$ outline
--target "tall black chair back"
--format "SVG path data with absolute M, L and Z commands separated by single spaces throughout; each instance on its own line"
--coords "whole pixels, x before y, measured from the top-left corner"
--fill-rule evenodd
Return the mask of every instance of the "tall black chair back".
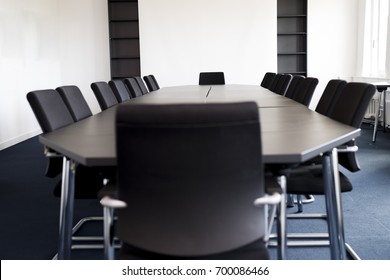
M 95 82 L 91 84 L 91 87 L 100 106 L 101 110 L 105 110 L 119 103 L 114 93 L 110 87 L 107 82 L 101 81 L 99 82 Z
M 351 82 L 346 84 L 333 107 L 332 112 L 329 113 L 328 116 L 335 120 L 339 121 L 352 126 L 358 128 L 360 127 L 369 104 L 376 90 L 374 85 L 366 83 Z
M 274 79 L 276 75 L 276 73 L 272 72 L 266 72 L 264 76 L 260 85 L 265 88 L 270 89 L 270 85 L 271 86 Z
M 225 83 L 225 81 L 224 72 L 201 72 L 199 75 L 199 85 L 224 85 Z
M 92 112 L 85 99 L 82 93 L 78 87 L 74 85 L 69 85 L 67 86 L 61 86 L 56 89 L 59 93 L 66 105 L 74 121 L 76 122 L 92 115 Z
M 278 81 L 274 86 L 272 90 L 274 92 L 280 95 L 285 95 L 287 88 L 288 88 L 292 78 L 292 75 L 290 74 L 283 74 L 283 75 L 279 77 Z
M 317 78 L 308 77 L 299 83 L 295 91 L 294 95 L 292 99 L 308 107 L 310 103 L 316 87 L 317 87 L 318 83 L 319 82 Z
M 160 90 L 159 82 L 158 84 L 157 80 L 154 75 L 153 76 L 152 74 L 148 76 L 152 78 L 150 79 L 152 79 L 154 83 L 158 90 L 159 88 Z
M 296 90 L 299 85 L 305 78 L 304 76 L 298 75 L 294 75 L 292 78 L 290 83 L 288 87 L 284 96 L 290 98 L 292 100 L 296 92 Z
M 138 84 L 141 90 L 143 95 L 148 93 L 149 92 L 143 80 L 140 76 L 136 76 L 134 77 Z
M 47 133 L 74 123 L 74 120 L 64 101 L 56 90 L 52 89 L 48 89 L 46 90 L 40 90 L 32 91 L 27 94 L 27 99 L 34 114 L 43 132 Z M 45 176 L 53 178 L 60 174 L 62 170 L 62 157 L 47 157 L 47 161 L 45 173 Z
M 134 77 L 130 77 L 132 78 L 125 78 L 124 81 L 125 85 L 126 85 L 133 99 L 134 98 L 144 95 L 143 94 L 141 88 L 140 89 L 139 85 Z
M 330 80 L 325 88 L 321 97 L 316 107 L 315 111 L 324 115 L 328 116 L 333 109 L 334 105 L 337 101 L 337 99 L 347 83 L 345 80 L 335 79 L 331 80 Z
M 118 210 L 118 236 L 125 244 L 148 252 L 176 257 L 198 257 L 230 251 L 249 244 L 264 237 L 266 220 L 264 208 L 257 209 L 253 204 L 254 198 L 264 195 L 263 169 L 259 117 L 257 105 L 253 102 L 224 104 L 137 105 L 131 103 L 119 105 L 117 113 L 117 138 L 118 197 L 127 203 L 128 207 Z
M 149 76 L 144 76 L 143 78 L 149 90 L 149 92 L 158 90 L 159 88 L 159 87 L 153 75 L 147 75 Z
M 60 95 L 56 90 L 52 89 L 48 89 L 46 90 L 40 90 L 32 91 L 27 94 L 27 99 L 39 124 L 41 128 L 44 133 L 53 131 L 60 128 L 68 125 L 75 122 L 68 108 Z
M 119 103 L 121 103 L 130 99 L 131 99 L 129 92 L 124 83 L 122 80 L 112 80 L 108 83 L 117 99 Z

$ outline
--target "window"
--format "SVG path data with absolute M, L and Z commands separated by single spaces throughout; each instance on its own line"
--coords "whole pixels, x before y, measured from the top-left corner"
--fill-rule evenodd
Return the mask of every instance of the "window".
M 390 57 L 390 51 L 387 47 L 388 37 L 388 28 L 389 20 L 388 22 L 389 8 L 389 0 L 365 0 L 364 23 L 364 33 L 362 59 L 362 76 L 367 77 L 376 77 L 381 78 L 390 76 L 390 72 L 387 66 L 389 64 L 386 62 Z

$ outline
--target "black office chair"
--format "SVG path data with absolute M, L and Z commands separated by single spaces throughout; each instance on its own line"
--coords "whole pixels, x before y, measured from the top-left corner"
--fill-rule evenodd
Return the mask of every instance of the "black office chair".
M 260 85 L 265 88 L 268 89 L 270 89 L 270 87 L 276 75 L 276 73 L 272 72 L 266 72 L 264 76 Z
M 124 83 L 122 80 L 110 80 L 108 83 L 113 92 L 116 97 L 118 101 L 118 103 L 121 103 L 128 100 L 132 98 L 129 93 L 129 92 Z
M 153 76 L 152 74 L 148 76 L 151 77 L 154 83 L 158 90 L 159 88 L 160 90 L 159 82 L 158 84 L 157 80 L 154 75 Z
M 134 78 L 137 82 L 141 90 L 143 95 L 149 93 L 149 92 L 143 80 L 140 76 L 135 76 Z
M 335 103 L 336 103 L 337 99 L 347 83 L 345 80 L 335 79 L 329 81 L 323 92 L 323 93 L 315 109 L 315 111 L 324 115 L 329 116 L 329 114 L 333 109 Z M 303 204 L 308 203 L 314 202 L 315 198 L 311 195 L 306 195 L 304 200 L 301 195 L 298 195 L 296 199 L 296 203 L 298 206 L 298 212 L 302 212 L 302 208 Z M 321 157 L 317 157 L 311 160 L 309 164 L 317 163 L 321 163 Z M 297 77 L 297 80 L 301 81 L 305 78 L 303 76 L 295 76 L 293 79 Z M 294 200 L 293 196 L 289 196 L 290 200 L 290 205 L 291 207 Z M 292 98 L 294 93 L 293 91 L 289 97 Z M 288 91 L 285 96 L 289 95 Z
M 107 109 L 119 103 L 114 93 L 110 87 L 107 82 L 101 81 L 99 82 L 94 82 L 91 84 L 91 88 L 94 93 L 97 100 L 102 111 Z
M 140 89 L 139 85 L 134 77 L 130 77 L 132 78 L 126 78 L 125 77 L 124 82 L 130 93 L 133 99 L 134 98 L 144 95 L 143 94 L 141 88 Z
M 225 81 L 224 72 L 201 72 L 199 75 L 199 85 L 224 85 L 225 83 Z
M 27 99 L 41 128 L 44 133 L 52 131 L 73 123 L 74 121 L 66 105 L 57 91 L 53 89 L 48 89 L 46 90 L 40 90 L 29 92 L 27 95 Z M 47 158 L 47 162 L 46 166 L 45 175 L 50 178 L 56 178 L 62 171 L 62 157 L 53 151 L 45 147 L 44 148 L 44 153 Z
M 279 73 L 277 74 L 276 74 L 269 88 L 269 90 L 273 91 L 274 92 L 278 84 L 279 79 L 284 75 L 280 73 Z
M 117 193 L 119 200 L 115 200 L 106 196 L 100 201 L 105 207 L 105 219 L 110 222 L 112 215 L 112 202 L 123 209 L 118 209 L 117 236 L 122 242 L 118 258 L 143 259 L 263 259 L 269 258 L 265 242 L 268 233 L 265 204 L 275 199 L 274 204 L 278 204 L 281 196 L 277 193 L 265 198 L 260 125 L 257 105 L 253 102 L 246 103 L 214 104 L 150 105 L 123 104 L 118 107 L 116 123 L 117 143 L 117 166 L 118 170 Z M 107 256 L 113 257 L 111 224 L 107 223 L 105 228 Z
M 272 86 L 274 87 L 270 90 L 277 94 L 282 95 L 284 96 L 286 92 L 287 88 L 288 88 L 292 78 L 292 75 L 290 74 L 282 74 L 278 79 L 277 83 Z
M 149 90 L 149 92 L 155 91 L 159 89 L 160 88 L 156 80 L 153 75 L 147 75 L 149 76 L 144 76 L 143 78 Z
M 346 84 L 332 105 L 332 109 L 328 114 L 329 117 L 335 120 L 354 127 L 359 128 L 361 124 L 370 101 L 376 90 L 374 85 L 363 83 L 351 83 Z M 310 194 L 317 195 L 324 195 L 324 186 L 322 170 L 322 164 L 318 163 L 313 163 L 300 166 L 288 172 L 287 181 L 287 194 L 306 195 Z M 339 164 L 351 172 L 356 172 L 360 170 L 356 155 L 357 147 L 355 141 L 351 141 L 338 148 L 338 160 Z M 352 185 L 348 177 L 343 174 L 343 172 L 339 171 L 340 183 L 341 192 L 348 192 L 352 190 Z M 292 214 L 288 217 L 301 218 L 326 218 L 328 214 L 308 215 L 300 214 Z M 353 258 L 359 258 L 349 245 L 346 247 Z M 313 234 L 308 238 L 314 238 Z
M 290 98 L 292 100 L 296 92 L 296 90 L 299 85 L 305 78 L 304 76 L 298 75 L 294 75 L 292 78 L 290 83 L 286 91 L 284 96 Z
M 46 133 L 62 128 L 75 122 L 64 101 L 58 92 L 52 88 L 47 90 L 40 90 L 32 91 L 27 94 L 27 99 L 34 114 L 43 132 Z M 96 199 L 98 192 L 103 188 L 103 181 L 106 177 L 108 169 L 103 170 L 99 168 L 94 168 L 78 165 L 76 170 L 75 183 L 75 199 Z M 79 220 L 72 229 L 72 240 L 76 242 L 85 241 L 89 244 L 76 244 L 71 248 L 78 249 L 98 248 L 102 246 L 90 243 L 92 241 L 96 241 L 96 237 L 86 236 L 80 237 L 76 236 L 78 232 L 85 223 L 91 221 L 102 220 L 102 217 L 86 217 Z M 63 156 L 45 147 L 45 155 L 49 160 L 47 169 L 44 175 L 53 178 L 62 173 L 62 168 Z M 54 185 L 53 192 L 54 196 L 61 197 L 61 180 Z M 73 87 L 62 89 L 65 93 L 66 97 L 70 97 L 72 92 L 78 92 Z M 68 101 L 76 101 L 72 97 Z M 114 173 L 110 169 L 110 176 Z M 50 163 L 56 165 L 50 167 Z
M 315 90 L 319 82 L 317 78 L 307 77 L 299 83 L 292 98 L 294 100 L 308 107 L 310 103 Z
M 46 90 L 42 90 L 32 91 L 27 94 L 27 99 L 41 128 L 44 133 L 50 132 L 71 124 L 75 122 L 63 99 L 57 91 L 53 89 L 48 89 Z M 80 166 L 76 173 L 76 186 L 83 186 L 75 189 L 75 198 L 97 198 L 97 193 L 103 186 L 103 178 L 100 169 Z M 45 155 L 49 157 L 49 158 L 58 159 L 62 162 L 62 156 L 55 152 L 47 149 L 45 149 Z M 61 190 L 61 184 L 57 184 L 53 192 L 55 196 L 60 196 Z M 48 177 L 56 177 L 62 170 L 62 166 L 57 170 L 56 175 L 50 173 Z
M 324 115 L 329 116 L 332 111 L 333 111 L 334 105 L 335 105 L 340 94 L 346 85 L 347 83 L 345 80 L 335 79 L 331 80 L 330 80 L 325 88 L 321 97 L 316 107 L 315 111 Z
M 66 105 L 74 121 L 76 122 L 92 115 L 92 112 L 85 99 L 82 93 L 78 87 L 74 85 L 69 85 L 67 86 L 61 86 L 56 89 L 62 98 Z

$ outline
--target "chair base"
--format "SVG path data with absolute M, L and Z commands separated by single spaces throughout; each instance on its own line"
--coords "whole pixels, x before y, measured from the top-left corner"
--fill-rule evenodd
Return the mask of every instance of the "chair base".
M 330 246 L 330 241 L 325 239 L 329 239 L 329 235 L 326 233 L 291 233 L 287 235 L 287 247 L 325 247 Z M 348 243 L 345 243 L 347 253 L 351 259 L 356 260 L 362 260 L 359 256 Z M 277 238 L 277 234 L 272 234 L 268 243 L 268 247 L 277 247 L 279 242 L 271 240 Z M 293 239 L 302 239 L 298 241 Z
M 104 250 L 104 239 L 103 235 L 101 236 L 77 236 L 76 233 L 81 229 L 84 224 L 91 222 L 103 222 L 103 217 L 91 216 L 92 217 L 87 217 L 80 219 L 72 229 L 72 242 L 78 243 L 82 243 L 80 244 L 72 244 L 71 249 L 72 250 L 89 250 L 100 249 Z M 117 238 L 113 238 L 116 242 L 117 243 L 113 246 L 116 248 L 120 248 L 120 245 Z M 56 253 L 52 259 L 55 260 L 59 259 L 58 258 L 58 253 Z

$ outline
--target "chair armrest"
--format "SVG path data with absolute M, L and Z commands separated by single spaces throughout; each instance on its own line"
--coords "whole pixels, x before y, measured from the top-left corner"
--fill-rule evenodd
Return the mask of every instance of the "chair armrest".
M 341 146 L 337 147 L 337 152 L 341 153 L 345 153 L 356 152 L 358 151 L 358 146 L 356 145 L 352 145 L 354 146 Z
M 45 146 L 44 147 L 44 155 L 47 157 L 62 157 L 64 156 L 55 151 Z
M 254 205 L 257 206 L 270 205 L 268 204 L 275 205 L 281 202 L 281 198 L 282 196 L 280 193 L 276 192 L 272 193 L 274 194 L 269 195 L 267 194 L 262 197 L 258 198 L 254 201 Z
M 112 208 L 123 208 L 127 207 L 127 205 L 124 201 L 117 199 L 112 198 L 108 196 L 104 196 L 100 201 L 100 204 L 105 207 Z

